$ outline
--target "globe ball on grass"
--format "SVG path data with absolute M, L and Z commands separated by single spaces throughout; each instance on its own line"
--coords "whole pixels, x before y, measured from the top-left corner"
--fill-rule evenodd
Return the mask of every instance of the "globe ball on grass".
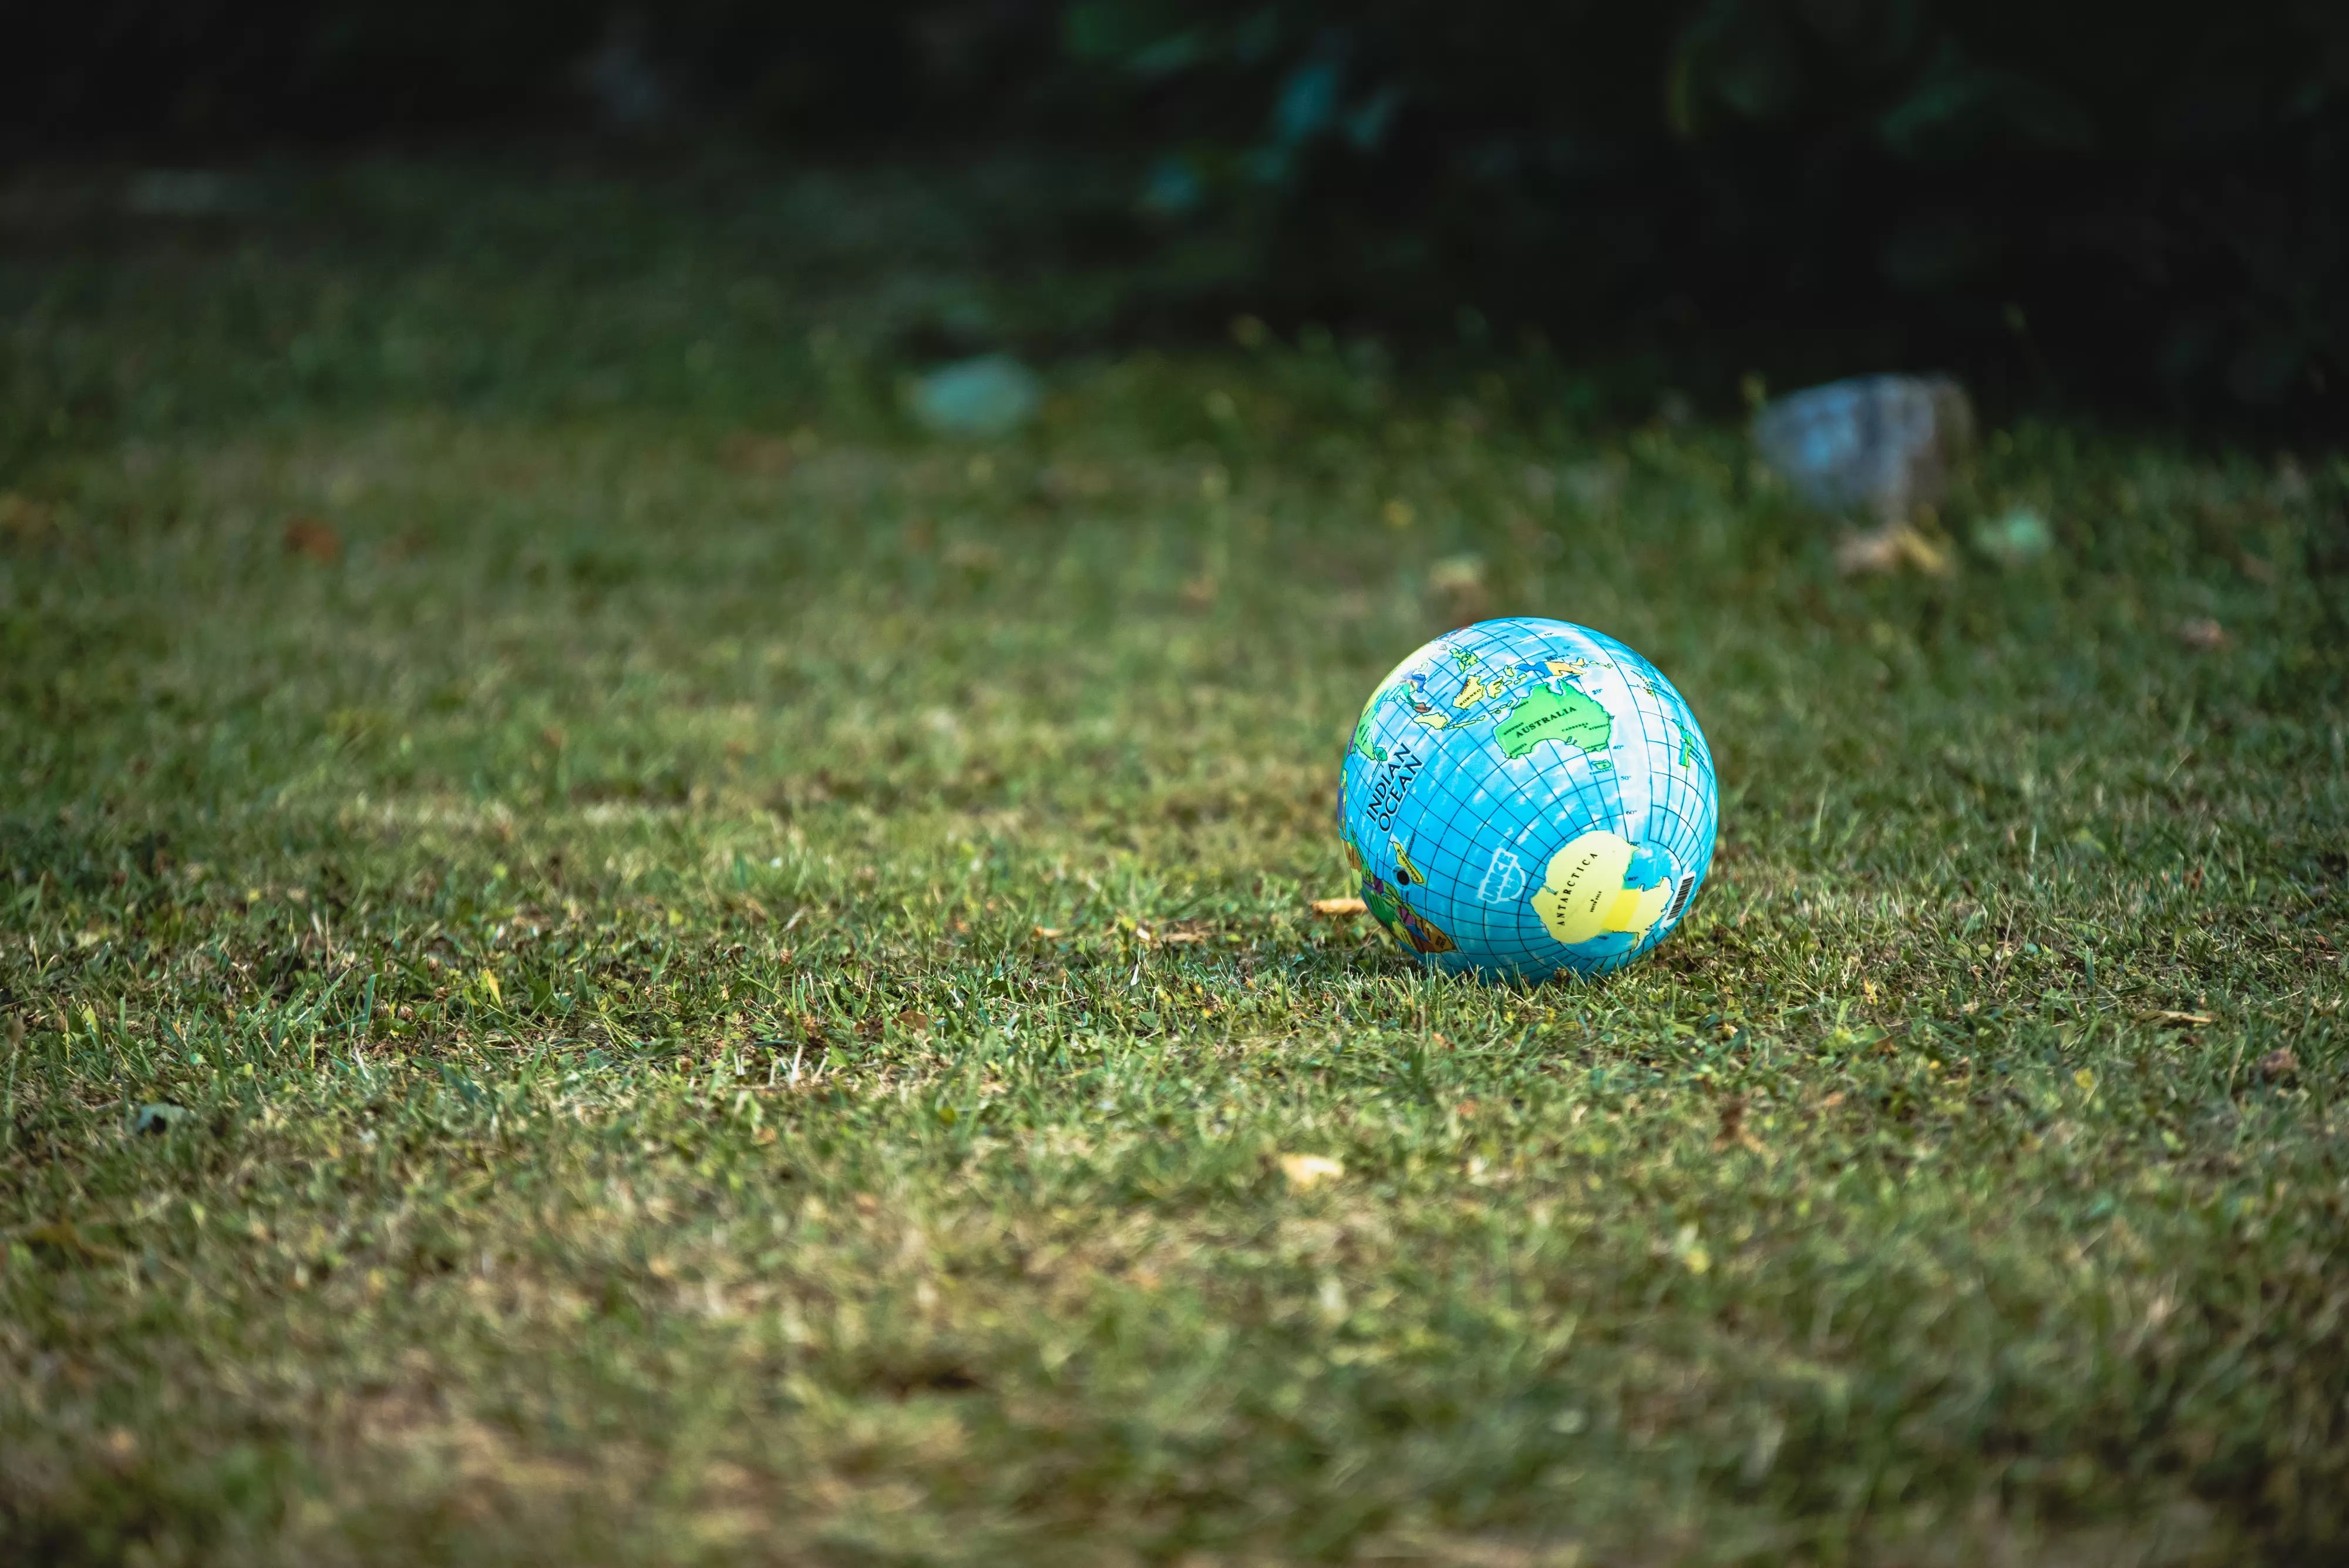
M 1445 634 L 1409 656 L 1378 686 L 1362 711 L 1343 763 L 1340 822 L 1367 908 L 1403 947 L 1444 970 L 1494 979 L 1606 974 L 1654 948 L 1684 917 L 1712 863 L 1719 814 L 1713 754 L 1682 696 L 1645 658 L 1607 635 L 1557 619 L 1490 619 Z

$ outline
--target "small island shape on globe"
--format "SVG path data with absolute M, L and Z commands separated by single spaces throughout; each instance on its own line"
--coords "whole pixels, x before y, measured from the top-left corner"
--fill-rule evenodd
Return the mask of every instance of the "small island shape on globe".
M 1711 865 L 1719 815 L 1713 761 L 1701 729 L 1680 692 L 1643 657 L 1607 635 L 1563 621 L 1518 617 L 1485 621 L 1446 634 L 1410 655 L 1379 685 L 1363 709 L 1345 756 L 1339 802 L 1340 824 L 1369 909 L 1405 949 L 1448 971 L 1537 981 L 1562 971 L 1590 978 L 1619 968 L 1655 947 L 1685 915 Z

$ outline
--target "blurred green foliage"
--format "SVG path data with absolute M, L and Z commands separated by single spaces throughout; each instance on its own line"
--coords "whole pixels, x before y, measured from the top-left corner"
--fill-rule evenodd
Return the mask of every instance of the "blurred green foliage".
M 1486 322 L 1662 355 L 1678 380 L 1723 400 L 1747 369 L 1783 381 L 1897 362 L 1961 368 L 1995 400 L 2064 399 L 2290 428 L 2338 429 L 2349 329 L 2349 8 L 2312 0 L 2255 0 L 2231 7 L 1935 0 L 1704 0 L 1655 6 L 1423 0 L 965 0 L 781 11 L 736 0 L 687 0 L 649 14 L 529 4 L 172 5 L 124 0 L 28 18 L 34 36 L 0 71 L 20 148 L 169 151 L 215 145 L 588 127 L 626 147 L 719 136 L 897 151 L 1040 142 L 1128 163 L 1130 202 L 1081 225 L 1084 240 L 1158 258 L 1161 286 L 1139 291 L 1115 327 L 1130 334 L 1218 327 L 1232 314 L 1371 321 L 1410 331 Z
M 2230 7 L 1930 4 L 1930 0 L 1713 0 L 1681 7 L 1531 6 L 1485 0 L 1359 6 L 1087 0 L 1066 11 L 1066 51 L 1113 80 L 1126 127 L 1163 149 L 1140 200 L 1168 226 L 1238 223 L 1253 235 L 1238 277 L 1310 310 L 1337 298 L 1383 317 L 1471 304 L 1484 315 L 1592 336 L 1623 328 L 1708 345 L 1724 381 L 1738 353 L 1802 375 L 1851 368 L 1854 353 L 1960 363 L 1997 389 L 2163 399 L 2172 413 L 2323 410 L 2349 358 L 2348 9 L 2280 3 Z

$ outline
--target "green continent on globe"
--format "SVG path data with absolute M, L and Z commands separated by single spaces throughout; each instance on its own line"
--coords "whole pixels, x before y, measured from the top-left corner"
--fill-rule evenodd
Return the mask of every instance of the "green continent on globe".
M 1495 734 L 1506 758 L 1521 758 L 1544 741 L 1559 741 L 1594 753 L 1606 750 L 1611 735 L 1611 716 L 1593 698 L 1571 685 L 1534 687 L 1497 726 Z

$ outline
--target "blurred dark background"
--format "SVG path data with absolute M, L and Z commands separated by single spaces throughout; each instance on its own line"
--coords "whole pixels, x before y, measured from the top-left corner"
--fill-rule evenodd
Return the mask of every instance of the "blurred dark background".
M 1134 268 L 1139 283 L 1085 333 L 1132 339 L 1222 332 L 1235 315 L 1367 325 L 1399 340 L 1547 342 L 1560 354 L 1636 358 L 1707 401 L 1733 404 L 1742 374 L 1761 368 L 1775 387 L 1859 369 L 1950 367 L 1997 403 L 2329 438 L 2349 420 L 2349 5 L 2337 0 L 2244 0 L 2223 5 L 2049 0 L 1712 0 L 1675 4 L 1477 0 L 936 0 L 803 7 L 693 0 L 639 9 L 470 0 L 89 0 L 72 6 L 14 7 L 0 60 L 0 146 L 19 168 L 102 162 L 165 170 L 349 151 L 493 149 L 659 167 L 718 144 L 788 161 L 950 162 L 998 148 L 1070 163 L 1067 202 L 1022 217 L 1069 254 Z

